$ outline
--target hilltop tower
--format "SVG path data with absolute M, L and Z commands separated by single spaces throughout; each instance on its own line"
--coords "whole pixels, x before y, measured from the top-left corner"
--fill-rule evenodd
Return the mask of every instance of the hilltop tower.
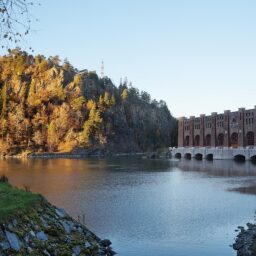
M 104 62 L 102 60 L 101 65 L 101 78 L 104 78 Z

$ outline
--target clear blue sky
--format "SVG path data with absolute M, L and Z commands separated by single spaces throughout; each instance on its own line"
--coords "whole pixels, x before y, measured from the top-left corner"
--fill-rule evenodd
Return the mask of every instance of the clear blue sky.
M 208 114 L 214 111 L 220 112 L 226 109 L 235 110 L 239 107 L 253 108 L 256 103 L 256 0 L 133 0 L 41 0 L 42 6 L 36 8 L 33 12 L 34 16 L 40 20 L 32 25 L 37 31 L 27 38 L 28 43 L 34 47 L 36 53 L 41 53 L 47 56 L 52 55 L 59 55 L 62 59 L 67 58 L 76 68 L 94 70 L 99 73 L 101 60 L 105 62 L 105 74 L 118 84 L 121 77 L 127 76 L 129 81 L 135 86 L 150 93 L 152 97 L 158 100 L 162 99 L 166 101 L 172 113 L 176 116 L 198 115 L 202 113 Z

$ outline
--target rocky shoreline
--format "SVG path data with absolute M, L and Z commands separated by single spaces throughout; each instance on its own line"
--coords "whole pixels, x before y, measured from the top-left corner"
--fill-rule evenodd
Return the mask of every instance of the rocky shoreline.
M 133 156 L 151 159 L 166 158 L 171 158 L 171 154 L 169 148 L 163 148 L 155 150 L 142 151 L 134 150 L 116 150 L 112 148 L 101 148 L 93 147 L 95 148 L 81 149 L 76 149 L 72 151 L 62 152 L 31 152 L 27 151 L 16 154 L 10 154 L 0 155 L 0 159 L 17 158 L 19 159 L 24 158 L 32 159 L 43 158 L 47 159 L 48 158 L 67 158 L 76 159 L 80 158 L 101 157 L 103 158 L 108 157 L 126 157 Z
M 111 248 L 111 242 L 108 240 L 102 240 L 94 234 L 83 225 L 70 217 L 65 211 L 52 205 L 42 197 L 41 201 L 39 204 L 25 212 L 21 212 L 9 217 L 9 219 L 4 221 L 0 220 L 0 255 L 3 256 L 17 255 L 22 256 L 28 255 L 35 256 L 43 255 L 48 256 L 65 256 L 69 255 L 74 256 L 79 256 L 92 255 L 99 256 L 103 255 L 110 256 L 117 254 Z
M 124 153 L 113 153 L 101 151 L 88 151 L 79 153 L 75 152 L 59 153 L 34 153 L 27 156 L 27 158 L 33 159 L 40 158 L 75 158 L 73 159 L 80 158 L 101 157 L 116 156 L 141 156 L 145 153 L 138 152 Z
M 240 230 L 239 234 L 238 234 L 235 242 L 233 245 L 233 249 L 237 251 L 237 256 L 256 256 L 256 224 L 247 223 L 247 228 L 246 228 L 239 226 L 237 231 Z

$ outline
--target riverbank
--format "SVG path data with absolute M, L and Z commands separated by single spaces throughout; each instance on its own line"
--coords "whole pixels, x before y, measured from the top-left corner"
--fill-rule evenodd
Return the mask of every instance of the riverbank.
M 43 158 L 75 158 L 82 158 L 99 157 L 103 157 L 122 156 L 142 156 L 145 154 L 141 152 L 121 153 L 114 153 L 102 151 L 86 151 L 79 153 L 75 152 L 57 153 L 59 152 L 51 153 L 35 153 L 27 155 L 26 157 L 30 159 Z
M 63 210 L 52 205 L 44 198 L 41 195 L 37 195 L 27 191 L 18 189 L 11 186 L 6 179 L 1 179 L 0 186 L 0 255 L 6 256 L 13 255 L 29 255 L 36 256 L 40 255 L 53 256 L 70 255 L 74 256 L 83 255 L 93 255 L 97 256 L 106 255 L 111 256 L 115 254 L 110 245 L 112 243 L 108 240 L 102 240 L 80 223 L 73 219 Z
M 235 242 L 233 245 L 234 250 L 238 251 L 237 252 L 237 256 L 256 256 L 256 224 L 247 223 L 247 227 L 246 229 L 243 227 L 238 227 L 240 230 L 239 234 L 238 234 Z
M 161 149 L 154 151 L 141 152 L 136 151 L 126 152 L 120 152 L 112 151 L 104 149 L 90 149 L 86 150 L 80 150 L 69 152 L 46 152 L 38 153 L 24 152 L 19 154 L 9 155 L 4 155 L 0 156 L 1 159 L 6 159 L 11 158 L 22 159 L 26 158 L 31 159 L 41 159 L 62 158 L 77 159 L 81 158 L 100 157 L 104 158 L 109 157 L 127 157 L 132 156 L 152 159 L 159 158 L 171 158 L 170 154 L 169 149 Z

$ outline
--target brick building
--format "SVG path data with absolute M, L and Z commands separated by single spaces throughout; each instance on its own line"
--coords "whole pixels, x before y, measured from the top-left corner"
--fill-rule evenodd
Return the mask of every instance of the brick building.
M 210 116 L 200 115 L 200 117 L 196 117 L 192 116 L 188 118 L 183 117 L 179 119 L 178 136 L 178 147 L 239 147 L 256 146 L 256 141 L 255 137 L 256 131 L 256 105 L 255 108 L 247 110 L 244 108 L 240 108 L 238 111 L 232 112 L 228 110 L 224 111 L 224 113 L 220 114 L 213 112 Z

